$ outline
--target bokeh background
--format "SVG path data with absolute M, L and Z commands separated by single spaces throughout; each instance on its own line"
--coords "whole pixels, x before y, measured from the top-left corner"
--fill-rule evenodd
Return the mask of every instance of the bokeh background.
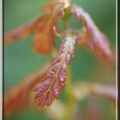
M 44 64 L 52 60 L 52 56 L 51 55 L 47 56 L 39 55 L 34 52 L 32 48 L 33 36 L 34 35 L 30 35 L 26 40 L 20 40 L 17 42 L 13 43 L 8 46 L 4 48 L 4 90 L 5 92 L 15 85 L 19 83 L 24 77 L 31 73 L 39 67 L 39 66 Z M 71 64 L 72 72 L 72 80 L 73 84 L 78 81 L 97 82 L 109 83 L 114 84 L 116 83 L 115 72 L 115 65 L 111 65 L 100 60 L 91 52 L 83 49 L 81 48 L 77 48 L 75 54 L 75 56 Z M 112 48 L 113 54 L 115 54 L 116 42 L 116 1 L 114 0 L 72 0 L 73 3 L 76 4 L 81 7 L 90 14 L 93 19 L 100 29 L 107 35 L 110 40 Z M 50 0 L 4 0 L 4 32 L 7 32 L 13 29 L 30 21 L 36 17 L 42 15 L 42 9 L 45 4 Z M 79 104 L 79 109 L 78 113 L 81 115 L 86 109 L 94 103 L 98 105 L 102 106 L 102 112 L 100 116 L 100 120 L 115 120 L 115 109 L 111 103 L 110 101 L 103 99 L 92 98 L 88 100 L 81 100 Z M 31 108 L 27 108 L 24 112 L 18 113 L 14 113 L 11 117 L 10 119 L 13 120 L 54 120 L 44 111 L 38 111 L 37 112 L 35 108 L 29 107 Z M 79 24 L 76 22 L 75 18 L 72 18 L 71 23 L 74 28 L 79 28 Z M 63 90 L 61 99 L 64 99 L 64 90 Z M 79 116 L 75 120 L 79 120 Z M 63 23 L 60 23 L 60 27 L 61 25 Z

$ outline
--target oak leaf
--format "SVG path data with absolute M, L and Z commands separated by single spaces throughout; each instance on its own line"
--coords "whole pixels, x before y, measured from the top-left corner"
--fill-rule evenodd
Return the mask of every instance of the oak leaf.
M 57 19 L 57 15 L 55 12 L 54 14 L 46 15 L 42 17 L 41 21 L 38 25 L 35 33 L 35 37 L 33 42 L 33 46 L 34 50 L 38 52 L 38 53 L 45 54 L 46 54 L 46 55 L 51 53 L 52 49 L 54 46 L 54 42 L 55 36 L 54 29 L 52 28 L 56 27 L 55 28 L 59 27 L 57 26 L 58 22 Z
M 82 21 L 84 25 L 84 26 L 81 31 L 80 31 L 78 35 L 79 35 L 78 39 L 78 43 L 87 47 L 88 48 L 89 48 L 94 52 L 101 58 L 107 61 L 112 61 L 112 54 L 109 42 L 107 37 L 100 31 L 92 20 L 91 18 L 83 9 L 76 6 L 72 6 L 71 8 L 71 12 L 77 17 L 78 21 Z
M 45 66 L 37 70 L 33 73 L 29 75 L 23 80 L 18 84 L 14 86 L 6 92 L 5 91 L 4 98 L 4 116 L 9 117 L 11 116 L 13 112 L 17 111 L 21 111 L 25 110 L 25 108 L 29 106 L 31 99 L 31 94 L 34 86 L 41 81 L 43 76 L 44 76 L 45 73 L 48 68 L 49 64 L 46 64 Z
M 53 100 L 57 99 L 59 97 L 60 93 L 63 88 L 65 84 L 65 81 L 67 76 L 66 69 L 67 71 L 67 66 L 68 66 L 70 62 L 73 57 L 75 45 L 76 41 L 74 36 L 70 35 L 68 30 L 66 30 L 63 34 L 63 38 L 61 46 L 57 56 L 53 61 L 51 65 L 45 75 L 42 81 L 43 81 L 36 85 L 35 90 L 36 93 L 35 98 L 35 103 L 39 106 L 44 107 L 42 106 L 47 106 L 51 104 Z

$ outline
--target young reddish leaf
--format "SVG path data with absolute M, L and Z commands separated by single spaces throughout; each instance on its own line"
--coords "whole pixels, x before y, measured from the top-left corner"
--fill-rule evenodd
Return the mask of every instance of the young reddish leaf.
M 43 11 L 44 12 L 48 14 L 52 12 L 55 7 L 55 6 L 59 3 L 55 1 L 51 1 L 50 3 L 44 6 Z
M 46 55 L 51 53 L 52 49 L 54 46 L 54 40 L 55 36 L 54 29 L 52 28 L 56 27 L 57 29 L 57 14 L 55 13 L 52 14 L 43 16 L 41 21 L 39 25 L 38 23 L 37 31 L 36 29 L 35 37 L 33 45 L 34 50 L 38 52 L 39 53 L 46 54 Z
M 5 92 L 4 99 L 4 115 L 8 117 L 9 116 L 14 112 L 17 111 L 21 111 L 25 109 L 29 104 L 30 102 L 30 98 L 33 87 L 42 80 L 42 76 L 43 77 L 45 73 L 48 68 L 49 65 L 47 64 L 42 68 L 41 68 L 28 76 L 23 80 L 22 81 L 22 82 L 11 88 L 9 91 Z
M 42 81 L 44 81 L 37 84 L 37 86 L 35 88 L 36 95 L 35 98 L 35 103 L 39 106 L 47 106 L 51 104 L 53 100 L 58 98 L 63 87 L 64 87 L 66 78 L 67 77 L 66 73 L 67 67 L 73 57 L 75 44 L 76 43 L 75 38 L 75 37 L 70 34 L 70 31 L 66 30 L 63 34 L 63 39 L 62 44 L 60 48 L 60 50 L 57 56 L 53 61 L 50 67 L 46 73 Z
M 112 59 L 112 53 L 111 51 L 109 42 L 106 36 L 99 30 L 90 17 L 84 10 L 76 6 L 72 6 L 71 8 L 71 12 L 77 17 L 78 21 L 82 21 L 84 25 L 84 28 L 82 32 L 80 32 L 79 36 L 78 43 L 82 43 L 80 44 L 84 45 L 89 48 L 102 58 L 108 61 L 111 61 Z
M 34 48 L 38 53 L 49 54 L 54 46 L 54 41 L 55 35 L 53 27 L 54 29 L 55 27 L 57 32 L 58 30 L 57 19 L 58 15 L 57 17 L 57 12 L 52 13 L 54 14 L 45 15 L 40 17 L 35 20 L 24 26 L 20 27 L 14 31 L 12 32 L 8 32 L 10 33 L 5 34 L 4 41 L 5 44 L 9 43 L 13 41 L 15 41 L 19 39 L 28 37 L 28 35 L 32 32 L 36 33 L 35 34 L 35 39 L 33 45 Z
M 29 37 L 27 36 L 32 32 L 36 33 L 35 34 L 35 36 L 33 46 L 34 50 L 39 53 L 47 55 L 51 53 L 52 49 L 54 46 L 54 41 L 56 34 L 54 30 L 56 30 L 57 33 L 58 31 L 58 16 L 63 16 L 64 14 L 64 4 L 62 3 L 56 2 L 53 6 L 51 2 L 48 6 L 48 9 L 43 16 L 41 16 L 28 24 L 19 28 L 16 30 L 12 32 L 10 32 L 6 34 L 5 33 L 4 41 L 5 45 L 7 43 L 13 42 L 11 41 L 16 41 L 17 39 Z
M 17 29 L 7 33 L 4 35 L 4 44 L 7 44 L 13 41 L 17 41 L 18 39 L 22 39 L 27 37 L 31 34 L 29 33 L 35 32 L 36 26 L 37 26 L 40 21 L 41 23 L 41 17 L 39 17 L 29 23 L 25 25 L 18 27 Z
M 33 46 L 34 50 L 38 52 L 39 53 L 45 54 L 47 55 L 51 53 L 52 49 L 54 46 L 54 40 L 56 35 L 55 31 L 58 32 L 58 16 L 63 16 L 64 14 L 64 4 L 60 3 L 53 3 L 55 4 L 49 3 L 51 4 L 48 4 L 46 13 L 47 14 L 43 16 L 42 19 L 38 25 L 35 36 L 35 38 Z
M 21 38 L 26 38 L 29 34 L 31 31 L 30 26 L 24 26 L 26 27 L 21 27 L 16 30 L 12 32 L 10 32 L 6 34 L 5 33 L 4 42 L 6 44 L 12 42 L 10 41 L 15 41 Z

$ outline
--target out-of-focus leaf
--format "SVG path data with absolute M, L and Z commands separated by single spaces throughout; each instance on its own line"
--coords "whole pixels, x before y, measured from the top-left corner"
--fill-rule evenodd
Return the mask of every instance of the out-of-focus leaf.
M 86 47 L 91 49 L 94 52 L 101 58 L 107 61 L 112 61 L 112 54 L 109 42 L 107 38 L 97 27 L 94 23 L 89 15 L 81 8 L 76 6 L 72 6 L 71 8 L 71 12 L 77 17 L 78 21 L 82 21 L 84 25 L 84 29 L 83 27 L 82 31 L 78 32 L 79 36 L 78 41 L 79 44 L 86 46 Z
M 54 26 L 56 29 L 57 25 L 57 14 L 55 13 L 52 14 L 43 16 L 39 25 L 38 26 L 36 31 L 34 40 L 33 45 L 34 50 L 38 52 L 39 53 L 46 54 L 50 54 L 52 50 L 52 49 L 54 46 L 54 40 L 55 36 L 54 29 L 53 30 Z
M 19 84 L 18 84 L 10 89 L 10 90 L 5 93 L 4 100 L 4 114 L 5 116 L 9 116 L 14 112 L 17 110 L 17 111 L 21 111 L 25 109 L 29 104 L 30 102 L 30 98 L 32 91 L 33 87 L 39 82 L 43 79 L 42 78 L 44 75 L 48 67 L 48 65 L 47 65 L 45 66 L 43 67 L 45 68 L 42 68 L 33 73 L 28 76 Z

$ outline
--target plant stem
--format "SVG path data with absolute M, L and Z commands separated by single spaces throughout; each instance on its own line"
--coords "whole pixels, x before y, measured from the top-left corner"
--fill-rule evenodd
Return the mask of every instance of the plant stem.
M 67 106 L 66 104 L 67 108 L 66 113 L 64 119 L 65 120 L 69 120 L 73 118 L 71 117 L 74 117 L 74 113 L 73 115 L 75 108 L 75 100 L 73 94 L 73 87 L 72 83 L 71 79 L 72 81 L 71 76 L 71 70 L 70 66 L 68 66 L 67 73 L 68 76 L 67 79 L 66 83 L 67 82 L 65 89 L 66 95 L 66 102 Z M 71 116 L 72 114 L 73 116 Z
M 70 10 L 68 6 L 64 11 L 65 12 L 65 16 L 63 18 L 64 29 L 70 28 L 70 21 L 71 13 L 69 12 Z

